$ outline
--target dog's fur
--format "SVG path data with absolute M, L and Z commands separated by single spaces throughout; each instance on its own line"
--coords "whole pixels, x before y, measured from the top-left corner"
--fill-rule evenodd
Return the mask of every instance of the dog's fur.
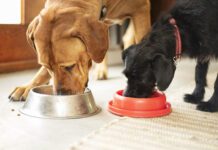
M 88 79 L 88 73 L 91 66 L 92 60 L 98 63 L 102 62 L 103 59 L 108 48 L 108 27 L 114 23 L 120 22 L 127 18 L 131 19 L 131 25 L 124 39 L 125 47 L 139 42 L 148 31 L 150 28 L 150 0 L 144 0 L 85 0 L 47 0 L 44 8 L 36 18 L 30 24 L 27 31 L 27 38 L 29 43 L 35 50 L 37 54 L 39 63 L 42 67 L 32 81 L 26 85 L 15 89 L 9 97 L 11 100 L 25 100 L 29 91 L 32 87 L 41 85 L 47 83 L 52 76 L 56 94 L 71 94 L 82 93 L 87 85 Z M 100 12 L 104 7 L 108 8 L 106 14 Z
M 186 102 L 198 104 L 197 109 L 203 111 L 214 112 L 218 111 L 218 76 L 214 85 L 214 93 L 208 102 L 202 102 L 204 97 L 206 82 L 206 76 L 210 59 L 217 58 L 218 56 L 218 2 L 213 0 L 178 0 L 172 9 L 161 17 L 152 27 L 152 29 L 148 36 L 143 39 L 142 42 L 134 46 L 132 46 L 123 52 L 123 58 L 125 62 L 125 68 L 124 73 L 128 79 L 128 85 L 124 94 L 131 97 L 146 97 L 150 95 L 154 89 L 155 85 L 161 90 L 166 90 L 173 79 L 176 66 L 174 62 L 174 58 L 176 54 L 176 44 L 175 27 L 169 23 L 169 18 L 174 18 L 176 21 L 179 28 L 182 40 L 182 54 L 197 59 L 197 63 L 195 75 L 196 86 L 192 94 L 186 94 L 184 98 Z

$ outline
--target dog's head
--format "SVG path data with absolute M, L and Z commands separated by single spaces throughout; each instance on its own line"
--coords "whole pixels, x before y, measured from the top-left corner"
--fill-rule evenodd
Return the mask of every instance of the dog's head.
M 156 85 L 159 89 L 159 90 L 163 91 L 167 89 L 173 78 L 175 70 L 175 66 L 174 62 L 171 58 L 167 58 L 164 54 L 156 52 L 155 48 L 149 47 L 142 47 L 139 45 L 134 45 L 136 46 L 132 46 L 123 52 L 123 59 L 125 64 L 125 68 L 123 72 L 124 74 L 127 78 L 128 79 L 127 86 L 124 92 L 124 95 L 130 97 L 137 97 L 141 98 L 145 97 L 149 97 L 153 91 Z
M 171 16 L 166 15 L 153 25 L 150 33 L 146 36 L 144 38 L 139 44 L 131 46 L 126 50 L 124 50 L 123 55 L 123 60 L 125 64 L 125 68 L 123 72 L 128 79 L 127 86 L 124 93 L 125 96 L 134 97 L 149 97 L 152 93 L 156 85 L 159 90 L 163 91 L 167 89 L 172 80 L 174 76 L 175 70 L 176 68 L 174 60 L 175 52 L 175 45 L 176 41 L 175 40 L 174 28 L 168 21 Z
M 88 73 L 92 63 L 92 60 L 98 63 L 102 61 L 108 48 L 108 27 L 90 14 L 85 13 L 85 10 L 78 7 L 60 8 L 55 7 L 53 8 L 46 8 L 42 10 L 40 14 L 32 21 L 28 28 L 27 33 L 27 39 L 30 44 L 36 51 L 38 59 L 38 63 L 46 67 L 53 78 L 54 84 L 54 89 L 57 94 L 71 94 L 82 93 L 87 85 L 88 79 Z

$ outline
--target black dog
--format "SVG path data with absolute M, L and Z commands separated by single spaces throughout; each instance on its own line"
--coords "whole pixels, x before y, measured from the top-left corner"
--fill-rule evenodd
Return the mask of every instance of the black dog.
M 156 84 L 159 89 L 163 91 L 167 89 L 173 78 L 176 67 L 174 60 L 180 56 L 180 47 L 182 47 L 182 54 L 197 59 L 197 63 L 195 75 L 196 86 L 192 94 L 186 94 L 184 98 L 186 102 L 198 104 L 197 109 L 203 111 L 214 112 L 218 111 L 218 75 L 214 87 L 214 93 L 208 102 L 202 102 L 204 97 L 206 82 L 206 76 L 208 69 L 210 59 L 214 58 L 218 58 L 218 1 L 214 0 L 177 0 L 173 8 L 166 14 L 161 17 L 152 27 L 150 34 L 143 39 L 142 42 L 137 45 L 132 46 L 123 52 L 123 59 L 125 63 L 125 69 L 123 72 L 128 79 L 128 85 L 124 93 L 125 96 L 134 97 L 148 97 L 152 92 Z M 180 46 L 180 42 L 183 44 Z

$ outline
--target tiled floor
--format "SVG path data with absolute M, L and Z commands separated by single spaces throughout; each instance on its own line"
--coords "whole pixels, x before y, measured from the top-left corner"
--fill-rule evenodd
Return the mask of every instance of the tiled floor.
M 110 67 L 109 74 L 109 80 L 105 81 L 98 81 L 90 80 L 89 86 L 93 93 L 97 104 L 102 107 L 102 111 L 95 116 L 81 119 L 59 120 L 40 119 L 26 116 L 19 113 L 19 108 L 24 104 L 21 102 L 9 102 L 7 97 L 14 87 L 21 85 L 30 80 L 33 76 L 36 71 L 37 70 L 33 70 L 20 72 L 0 75 L 0 150 L 53 150 L 68 149 L 72 144 L 91 132 L 97 129 L 117 117 L 107 112 L 107 102 L 111 99 L 113 94 L 116 90 L 121 89 L 125 86 L 126 79 L 124 77 L 121 73 L 123 66 L 117 66 L 113 67 Z M 170 87 L 166 92 L 167 95 L 174 94 L 172 93 L 184 87 L 184 92 L 191 92 L 190 89 L 185 89 L 186 84 L 194 83 L 193 77 L 195 62 L 193 61 L 183 60 L 179 65 L 173 82 Z M 209 86 L 207 90 L 210 94 L 213 90 L 213 80 L 215 80 L 216 74 L 217 69 L 218 71 L 218 64 L 212 63 L 209 73 Z

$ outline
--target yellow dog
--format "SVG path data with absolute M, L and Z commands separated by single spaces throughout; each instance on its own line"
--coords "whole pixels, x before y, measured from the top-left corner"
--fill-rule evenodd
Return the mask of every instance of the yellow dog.
M 12 100 L 25 100 L 30 89 L 37 86 L 48 83 L 51 77 L 54 85 L 54 91 L 58 94 L 71 94 L 82 93 L 86 87 L 88 80 L 88 73 L 92 64 L 92 60 L 98 63 L 102 62 L 105 56 L 108 46 L 109 41 L 108 36 L 108 27 L 113 24 L 121 22 L 127 18 L 131 19 L 129 27 L 124 37 L 124 44 L 125 48 L 135 43 L 138 43 L 150 28 L 150 0 L 47 0 L 44 8 L 36 18 L 31 23 L 28 28 L 27 35 L 28 41 L 35 50 L 38 58 L 38 63 L 42 65 L 42 66 L 31 82 L 24 86 L 18 87 L 15 89 L 9 97 Z M 101 19 L 102 9 L 105 12 Z M 107 65 L 103 62 L 103 68 Z

